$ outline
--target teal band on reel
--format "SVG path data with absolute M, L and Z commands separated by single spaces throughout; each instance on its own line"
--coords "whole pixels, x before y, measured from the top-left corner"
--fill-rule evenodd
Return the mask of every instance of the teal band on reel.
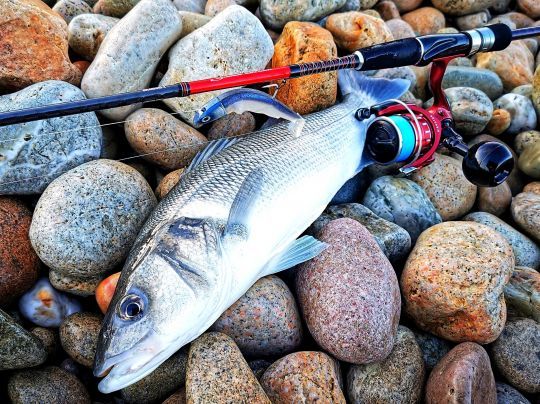
M 411 157 L 414 152 L 416 143 L 416 137 L 412 122 L 411 123 L 408 119 L 398 115 L 388 116 L 392 120 L 396 127 L 398 128 L 401 135 L 401 149 L 399 155 L 396 157 L 395 162 L 405 162 Z

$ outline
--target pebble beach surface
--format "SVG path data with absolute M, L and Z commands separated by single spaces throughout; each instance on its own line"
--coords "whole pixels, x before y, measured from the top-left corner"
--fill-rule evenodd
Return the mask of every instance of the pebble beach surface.
M 463 175 L 461 158 L 440 148 L 432 164 L 407 177 L 396 176 L 395 167 L 369 166 L 348 182 L 306 232 L 329 245 L 319 256 L 294 268 L 260 279 L 203 334 L 137 383 L 110 394 L 99 393 L 92 370 L 100 328 L 125 259 L 148 215 L 177 183 L 195 155 L 211 140 L 245 135 L 263 126 L 266 117 L 248 112 L 228 115 L 204 127 L 193 128 L 194 112 L 219 92 L 14 125 L 0 128 L 0 402 L 27 403 L 430 403 L 540 403 L 540 38 L 515 41 L 506 49 L 453 60 L 442 82 L 459 131 L 470 146 L 489 139 L 510 146 L 517 164 L 506 182 L 495 188 L 476 187 Z M 412 36 L 471 29 L 497 22 L 520 28 L 540 25 L 540 0 L 327 0 L 45 0 L 0 0 L 0 111 L 73 101 L 176 83 L 333 58 L 366 46 Z M 328 72 L 289 81 L 280 87 L 276 97 L 301 115 L 320 111 L 340 102 L 337 73 Z M 422 106 L 433 102 L 428 88 L 429 68 L 412 66 L 365 73 L 374 76 L 410 80 L 409 90 L 401 99 Z

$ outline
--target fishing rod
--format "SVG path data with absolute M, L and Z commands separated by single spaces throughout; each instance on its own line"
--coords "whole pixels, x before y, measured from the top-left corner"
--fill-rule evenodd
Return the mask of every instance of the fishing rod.
M 425 66 L 432 62 L 429 85 L 434 98 L 433 106 L 425 109 L 395 100 L 366 108 L 360 108 L 355 115 L 360 121 L 376 116 L 369 124 L 366 137 L 367 150 L 374 162 L 381 164 L 403 163 L 400 173 L 407 174 L 431 163 L 440 144 L 463 156 L 463 171 L 470 181 L 480 186 L 494 186 L 503 182 L 513 168 L 514 163 L 511 151 L 499 142 L 483 142 L 469 149 L 455 129 L 450 107 L 442 89 L 442 80 L 447 66 L 452 58 L 470 56 L 480 52 L 504 50 L 513 40 L 529 38 L 540 35 L 540 27 L 532 27 L 513 30 L 505 24 L 497 24 L 458 33 L 436 34 L 401 39 L 360 49 L 349 55 L 329 60 L 296 64 L 254 72 L 187 82 L 133 92 L 0 113 L 0 126 L 70 115 L 146 102 L 188 96 L 213 91 L 279 80 L 285 80 L 319 73 L 344 69 L 355 69 L 359 71 L 374 70 L 412 65 Z

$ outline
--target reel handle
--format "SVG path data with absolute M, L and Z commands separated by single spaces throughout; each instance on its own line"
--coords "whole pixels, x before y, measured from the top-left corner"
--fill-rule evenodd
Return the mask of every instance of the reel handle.
M 462 167 L 464 174 L 469 181 L 474 184 L 481 187 L 491 187 L 499 185 L 507 179 L 514 166 L 514 160 L 511 152 L 508 147 L 501 143 L 493 141 L 489 141 L 481 142 L 469 148 L 463 141 L 462 137 L 448 124 L 442 129 L 442 144 L 451 151 L 455 152 L 463 157 Z

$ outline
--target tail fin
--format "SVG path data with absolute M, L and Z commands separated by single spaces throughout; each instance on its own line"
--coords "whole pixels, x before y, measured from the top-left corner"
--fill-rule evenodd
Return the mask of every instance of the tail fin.
M 407 80 L 401 79 L 368 78 L 360 72 L 353 69 L 347 69 L 338 71 L 338 81 L 341 91 L 342 96 L 349 94 L 354 94 L 365 101 L 365 105 L 372 105 L 390 99 L 395 99 L 401 97 L 408 89 L 411 83 Z

